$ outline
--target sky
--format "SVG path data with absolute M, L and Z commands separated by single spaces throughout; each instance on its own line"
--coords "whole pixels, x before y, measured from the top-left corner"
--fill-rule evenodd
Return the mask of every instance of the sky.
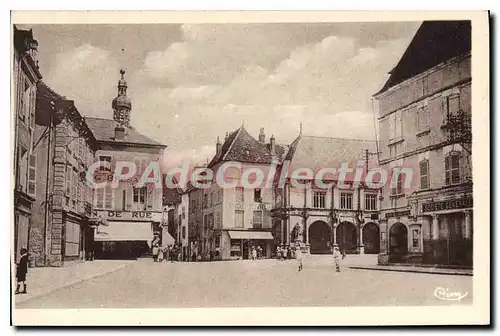
M 217 135 L 223 140 L 227 132 L 232 132 L 244 123 L 245 128 L 257 138 L 260 128 L 264 127 L 267 141 L 273 134 L 279 144 L 289 144 L 298 136 L 301 122 L 304 135 L 367 139 L 375 139 L 374 117 L 371 96 L 380 89 L 387 79 L 389 71 L 396 65 L 421 23 L 417 22 L 379 22 L 375 23 L 276 23 L 254 24 L 175 24 L 93 25 L 24 25 L 19 28 L 32 28 L 39 43 L 39 62 L 44 81 L 58 93 L 72 100 L 83 115 L 112 119 L 111 101 L 116 95 L 120 67 L 126 70 L 125 78 L 128 83 L 128 95 L 132 101 L 131 123 L 138 131 L 167 146 L 163 160 L 167 166 L 178 166 L 184 163 L 199 164 L 211 159 L 215 153 Z

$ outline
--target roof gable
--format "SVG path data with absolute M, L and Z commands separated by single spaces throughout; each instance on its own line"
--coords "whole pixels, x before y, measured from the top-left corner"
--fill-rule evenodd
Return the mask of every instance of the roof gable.
M 243 162 L 265 164 L 272 164 L 273 156 L 267 144 L 260 142 L 249 134 L 242 125 L 239 129 L 228 135 L 222 146 L 221 152 L 218 156 L 216 154 L 207 167 L 212 167 L 216 164 L 222 161 L 228 161 Z M 286 150 L 284 146 L 276 145 L 276 152 L 278 158 L 282 157 Z
M 418 30 L 398 63 L 390 72 L 390 77 L 380 91 L 376 95 L 380 94 L 388 90 L 389 88 L 452 58 L 465 54 L 471 51 L 471 21 L 424 21 Z
M 161 144 L 138 132 L 134 129 L 126 126 L 126 136 L 124 141 L 115 141 L 115 128 L 119 123 L 115 121 L 110 119 L 97 118 L 93 117 L 85 117 L 88 125 L 94 134 L 96 140 L 103 142 L 129 143 L 136 144 L 159 147 L 166 147 L 165 145 Z

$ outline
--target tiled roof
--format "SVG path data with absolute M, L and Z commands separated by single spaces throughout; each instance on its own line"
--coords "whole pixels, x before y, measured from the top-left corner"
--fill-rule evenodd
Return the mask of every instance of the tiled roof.
M 119 124 L 115 121 L 110 119 L 97 118 L 93 117 L 85 117 L 87 123 L 90 128 L 94 134 L 95 138 L 99 141 L 106 142 L 115 142 L 114 138 L 115 134 L 115 127 Z M 155 141 L 146 136 L 139 133 L 133 128 L 126 127 L 126 135 L 124 141 L 118 141 L 121 143 L 128 143 L 159 147 L 166 147 L 166 146 Z
M 250 135 L 242 125 L 239 129 L 228 135 L 228 136 L 222 145 L 221 153 L 213 158 L 207 167 L 211 167 L 219 162 L 224 161 L 246 162 L 250 163 L 271 164 L 273 156 L 269 148 L 269 144 L 262 143 Z M 279 159 L 283 157 L 286 150 L 285 146 L 276 145 L 277 158 Z
M 390 76 L 384 86 L 376 95 L 385 92 L 391 87 L 396 85 L 412 77 L 454 57 L 465 54 L 471 51 L 471 21 L 424 21 L 416 33 L 410 44 L 394 69 L 390 72 Z
M 308 168 L 314 171 L 324 168 L 340 168 L 343 162 L 347 163 L 351 168 L 356 166 L 360 160 L 364 162 L 364 156 L 363 152 L 367 149 L 372 153 L 376 152 L 376 145 L 375 141 L 326 137 L 304 136 L 299 136 L 291 145 L 285 160 L 290 160 L 290 168 Z M 369 155 L 369 169 L 377 166 L 377 159 L 376 155 Z

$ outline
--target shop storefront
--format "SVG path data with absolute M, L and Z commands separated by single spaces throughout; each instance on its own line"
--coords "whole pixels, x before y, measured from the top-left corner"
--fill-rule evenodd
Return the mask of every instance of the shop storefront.
M 161 221 L 161 213 L 142 211 L 96 211 L 95 215 L 105 219 L 107 225 L 101 225 L 95 230 L 94 237 L 95 242 L 94 246 L 96 259 L 134 259 L 146 255 L 150 253 L 154 237 L 154 232 L 157 232 Z M 166 242 L 169 237 L 162 237 Z
M 472 198 L 459 198 L 455 199 L 439 199 L 433 202 L 427 202 L 422 205 L 421 210 L 421 215 L 426 216 L 429 220 L 429 226 L 431 230 L 430 239 L 426 242 L 425 255 L 425 260 L 427 263 L 451 265 L 460 265 L 471 266 L 473 257 L 472 252 L 473 243 L 472 239 L 473 233 L 473 223 Z
M 258 248 L 259 246 L 262 250 L 262 258 L 269 258 L 271 257 L 274 238 L 271 232 L 267 231 L 234 231 L 222 231 L 221 248 L 222 259 L 235 259 L 239 258 L 246 259 L 250 259 L 251 255 L 252 247 Z

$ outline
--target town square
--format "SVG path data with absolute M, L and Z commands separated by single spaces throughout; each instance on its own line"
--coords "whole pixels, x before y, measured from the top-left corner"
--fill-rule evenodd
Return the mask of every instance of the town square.
M 15 309 L 294 307 L 344 307 L 471 306 L 475 300 L 473 267 L 476 201 L 473 197 L 471 20 L 369 22 L 163 24 L 12 24 L 13 62 L 14 192 L 12 293 Z

